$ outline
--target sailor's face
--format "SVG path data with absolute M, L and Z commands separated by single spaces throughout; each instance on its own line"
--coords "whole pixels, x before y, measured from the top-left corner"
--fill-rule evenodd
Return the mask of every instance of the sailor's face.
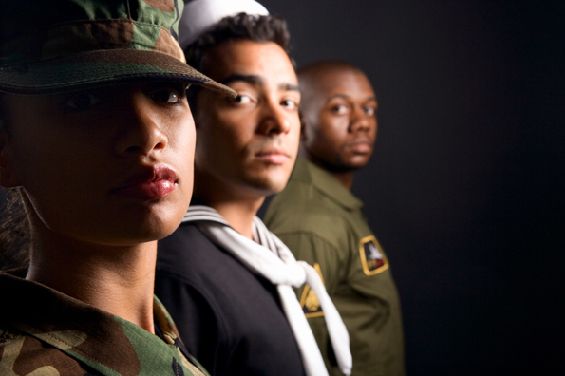
M 247 41 L 238 41 L 221 44 L 205 55 L 204 70 L 210 77 L 231 87 L 240 95 L 235 99 L 226 98 L 211 92 L 203 92 L 198 95 L 196 122 L 198 137 L 196 152 L 196 164 L 198 170 L 210 174 L 227 185 L 252 195 L 266 195 L 282 190 L 286 184 L 291 173 L 298 149 L 300 126 L 298 111 L 300 96 L 293 66 L 286 52 L 279 46 L 273 43 L 259 43 Z
M 194 122 L 185 95 L 185 84 L 150 83 L 121 85 L 60 95 L 23 96 L 19 95 L 7 95 L 3 98 L 9 132 L 3 132 L 0 144 L 0 161 L 4 169 L 1 183 L 7 186 L 21 186 L 33 210 L 33 217 L 49 230 L 60 235 L 77 240 L 110 245 L 125 245 L 162 238 L 176 229 L 192 195 L 195 136 Z

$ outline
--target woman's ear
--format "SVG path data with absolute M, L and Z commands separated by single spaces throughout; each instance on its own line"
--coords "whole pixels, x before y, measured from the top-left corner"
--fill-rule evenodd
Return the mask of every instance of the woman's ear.
M 0 185 L 6 188 L 15 187 L 19 185 L 16 178 L 15 169 L 11 160 L 10 143 L 10 136 L 5 128 L 0 128 Z

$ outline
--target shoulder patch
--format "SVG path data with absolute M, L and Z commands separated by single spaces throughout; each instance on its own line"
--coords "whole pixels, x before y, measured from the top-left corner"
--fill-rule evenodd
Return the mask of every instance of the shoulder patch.
M 319 317 L 323 317 L 324 313 L 320 305 L 318 298 L 314 292 L 309 285 L 305 285 L 305 286 L 300 297 L 300 304 L 307 318 Z M 313 267 L 319 275 L 323 283 L 323 277 L 321 271 L 320 265 L 314 262 Z
M 380 247 L 379 243 L 373 235 L 369 235 L 360 239 L 359 248 L 360 259 L 363 271 L 366 275 L 373 275 L 381 273 L 388 269 L 388 259 Z

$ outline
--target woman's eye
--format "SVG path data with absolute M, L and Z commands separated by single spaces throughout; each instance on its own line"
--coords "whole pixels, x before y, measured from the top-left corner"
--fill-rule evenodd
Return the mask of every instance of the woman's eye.
M 150 96 L 153 100 L 159 103 L 175 104 L 179 103 L 186 97 L 185 90 L 181 90 L 180 88 L 163 88 L 157 90 L 151 91 Z
M 87 110 L 101 102 L 99 97 L 91 93 L 87 92 L 73 94 L 65 98 L 63 104 L 63 108 L 64 112 L 69 113 L 86 111 Z

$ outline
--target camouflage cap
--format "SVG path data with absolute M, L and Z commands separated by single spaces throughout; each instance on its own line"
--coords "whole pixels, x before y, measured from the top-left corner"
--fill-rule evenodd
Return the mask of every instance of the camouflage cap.
M 231 89 L 210 79 L 185 63 L 184 57 L 177 41 L 179 19 L 183 5 L 182 0 L 36 0 L 32 2 L 17 0 L 0 0 L 0 92 L 23 94 L 37 94 L 54 93 L 74 90 L 89 86 L 137 80 L 181 81 L 195 83 L 230 94 L 235 95 Z

